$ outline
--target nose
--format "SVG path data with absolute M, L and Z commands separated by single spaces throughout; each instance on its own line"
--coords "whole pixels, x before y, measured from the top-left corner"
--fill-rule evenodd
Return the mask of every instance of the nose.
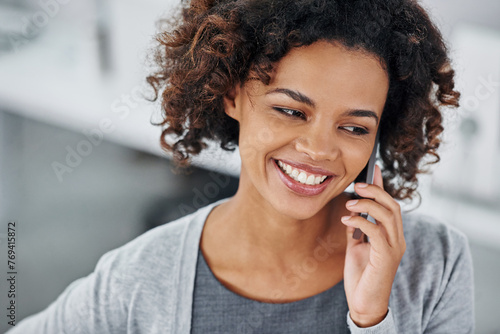
M 302 133 L 296 141 L 296 151 L 307 154 L 311 159 L 316 161 L 327 160 L 333 161 L 339 156 L 340 150 L 336 136 L 334 127 L 325 123 L 320 125 L 321 121 L 316 123 L 318 124 L 309 126 L 300 133 Z

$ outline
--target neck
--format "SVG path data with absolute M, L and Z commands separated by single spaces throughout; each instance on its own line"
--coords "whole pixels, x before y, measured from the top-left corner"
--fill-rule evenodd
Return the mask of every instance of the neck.
M 302 265 L 313 258 L 320 262 L 335 259 L 335 255 L 344 254 L 345 248 L 345 228 L 340 222 L 340 216 L 347 214 L 344 204 L 347 199 L 348 195 L 341 195 L 331 201 L 313 216 L 306 219 L 296 219 L 276 210 L 256 191 L 245 191 L 240 179 L 240 186 L 237 193 L 229 200 L 214 209 L 211 221 L 216 225 L 212 230 L 219 234 L 219 240 L 224 240 L 220 247 L 231 250 L 228 256 L 233 258 L 232 265 L 247 269 L 267 270 L 273 272 L 284 271 L 293 266 Z

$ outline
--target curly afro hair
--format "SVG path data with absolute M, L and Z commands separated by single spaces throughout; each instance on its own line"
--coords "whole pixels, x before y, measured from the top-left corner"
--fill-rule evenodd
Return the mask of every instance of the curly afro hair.
M 382 60 L 389 76 L 389 90 L 380 125 L 380 150 L 385 190 L 396 199 L 413 199 L 418 183 L 417 174 L 426 172 L 422 165 L 439 162 L 437 150 L 441 141 L 439 135 L 443 132 L 441 107 L 458 107 L 459 93 L 454 90 L 454 72 L 451 68 L 446 46 L 440 33 L 423 8 L 415 0 L 218 0 L 193 0 L 180 8 L 179 14 L 166 21 L 157 37 L 158 44 L 154 56 L 155 70 L 147 79 L 154 90 L 154 100 L 161 98 L 162 122 L 155 125 L 162 125 L 161 147 L 172 155 L 177 167 L 188 167 L 190 155 L 199 154 L 207 145 L 204 139 L 219 141 L 222 149 L 232 151 L 238 143 L 239 123 L 226 115 L 223 106 L 223 96 L 238 83 L 244 83 L 252 75 L 267 85 L 271 82 L 274 65 L 286 55 L 291 48 L 309 45 L 319 40 L 336 41 L 348 49 L 369 52 Z M 177 135 L 175 143 L 169 144 L 165 138 L 170 134 Z

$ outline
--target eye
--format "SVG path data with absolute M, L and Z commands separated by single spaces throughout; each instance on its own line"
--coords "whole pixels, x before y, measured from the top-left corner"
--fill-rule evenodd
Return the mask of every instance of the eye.
M 365 129 L 365 128 L 354 126 L 343 126 L 345 127 L 341 127 L 341 128 L 354 135 L 360 136 L 362 135 L 366 135 L 370 132 Z
M 273 107 L 273 109 L 289 117 L 296 118 L 305 118 L 304 114 L 298 111 L 291 109 L 284 108 L 278 107 Z

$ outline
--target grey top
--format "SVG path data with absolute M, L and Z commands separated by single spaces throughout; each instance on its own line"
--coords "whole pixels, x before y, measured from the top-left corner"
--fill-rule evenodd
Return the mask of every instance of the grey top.
M 109 251 L 99 259 L 94 272 L 71 283 L 56 300 L 43 311 L 21 321 L 7 334 L 102 333 L 160 333 L 189 334 L 193 322 L 195 331 L 202 327 L 197 317 L 193 319 L 193 298 L 203 296 L 194 291 L 201 233 L 207 216 L 213 207 L 227 200 L 223 199 L 204 207 L 193 213 L 177 220 L 150 230 L 119 248 Z M 331 318 L 344 317 L 352 333 L 473 333 L 474 323 L 472 262 L 466 238 L 462 233 L 447 225 L 432 222 L 429 218 L 413 215 L 404 215 L 403 220 L 407 248 L 396 274 L 390 299 L 390 310 L 385 319 L 377 325 L 369 328 L 359 328 L 354 325 L 347 314 L 330 314 Z M 262 317 L 252 321 L 250 317 L 260 313 L 266 314 L 270 309 L 288 307 L 278 304 L 253 303 L 262 307 L 247 315 L 250 324 L 262 321 L 267 325 L 279 327 L 289 321 L 296 321 L 296 314 L 282 313 L 283 317 L 269 321 Z M 297 309 L 308 303 L 317 305 L 323 299 L 321 295 L 297 302 Z M 324 329 L 316 328 L 316 323 L 309 323 L 309 333 L 321 333 Z M 227 309 L 217 311 L 213 317 L 223 317 L 227 314 L 236 314 Z M 338 296 L 337 286 L 321 294 Z M 239 307 L 245 307 L 246 300 L 242 298 Z M 231 332 L 241 324 L 234 323 Z M 199 315 L 196 303 L 194 316 Z
M 345 316 L 348 312 L 348 308 L 342 281 L 329 289 L 312 297 L 289 303 L 267 303 L 249 299 L 229 290 L 215 277 L 200 250 L 198 254 L 198 261 L 195 284 L 191 334 L 200 334 L 214 333 L 223 334 L 248 334 L 253 333 L 257 334 L 304 333 L 338 334 L 349 333 Z

